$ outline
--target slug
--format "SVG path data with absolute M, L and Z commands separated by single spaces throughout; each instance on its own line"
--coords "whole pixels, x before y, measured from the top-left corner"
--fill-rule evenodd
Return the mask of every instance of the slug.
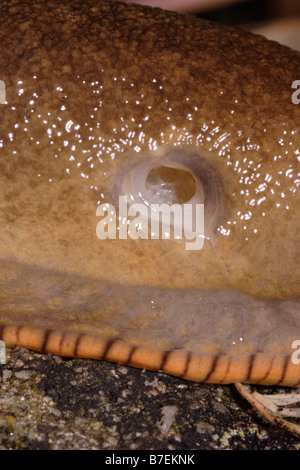
M 217 383 L 241 382 L 300 386 L 300 370 L 296 347 L 300 339 L 299 276 L 299 168 L 300 146 L 299 129 L 300 107 L 292 101 L 293 84 L 299 77 L 300 53 L 245 31 L 177 13 L 133 5 L 95 0 L 36 0 L 3 0 L 0 7 L 1 79 L 0 130 L 0 338 L 9 347 L 22 346 L 45 353 L 100 359 L 152 370 L 160 370 L 188 380 Z M 160 222 L 162 204 L 170 218 L 166 230 L 153 231 L 152 221 Z M 186 209 L 185 227 L 179 226 Z

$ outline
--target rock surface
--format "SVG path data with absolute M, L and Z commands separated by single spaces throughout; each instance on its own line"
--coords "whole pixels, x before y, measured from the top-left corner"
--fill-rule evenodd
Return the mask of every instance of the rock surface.
M 20 348 L 8 350 L 6 364 L 0 366 L 0 449 L 43 449 L 60 450 L 65 449 L 128 450 L 179 450 L 214 449 L 300 449 L 300 440 L 263 421 L 237 393 L 233 386 L 208 385 L 183 381 L 163 374 L 140 370 L 92 360 L 71 360 L 49 355 L 42 355 Z M 267 388 L 260 387 L 263 393 Z

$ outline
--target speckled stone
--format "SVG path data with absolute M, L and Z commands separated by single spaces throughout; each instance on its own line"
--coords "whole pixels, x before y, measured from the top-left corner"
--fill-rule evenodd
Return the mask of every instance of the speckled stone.
M 204 385 L 187 382 L 159 373 L 138 370 L 91 360 L 71 360 L 48 355 L 42 355 L 20 348 L 8 350 L 7 364 L 0 367 L 0 449 L 57 449 L 158 450 L 235 449 L 300 449 L 300 440 L 264 422 L 237 393 L 233 386 Z

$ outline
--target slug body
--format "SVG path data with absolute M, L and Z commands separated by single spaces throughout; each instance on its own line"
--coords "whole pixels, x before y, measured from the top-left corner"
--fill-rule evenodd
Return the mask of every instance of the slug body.
M 225 383 L 241 381 L 296 386 L 300 384 L 300 366 L 292 360 L 293 342 L 300 339 L 299 276 L 299 202 L 297 172 L 300 154 L 299 122 L 300 108 L 292 102 L 292 84 L 299 76 L 300 54 L 261 37 L 187 16 L 161 10 L 101 1 L 33 1 L 3 0 L 0 9 L 0 34 L 1 48 L 0 79 L 5 85 L 5 103 L 0 104 L 0 284 L 0 338 L 9 346 L 22 345 L 36 350 L 63 355 L 104 359 L 134 366 L 161 370 L 190 380 Z M 204 204 L 204 235 L 202 249 L 186 249 L 186 240 L 130 236 L 120 239 L 118 227 L 114 239 L 97 237 L 97 226 L 101 218 L 96 208 L 107 203 L 117 208 L 120 194 L 151 208 L 155 202 Z

